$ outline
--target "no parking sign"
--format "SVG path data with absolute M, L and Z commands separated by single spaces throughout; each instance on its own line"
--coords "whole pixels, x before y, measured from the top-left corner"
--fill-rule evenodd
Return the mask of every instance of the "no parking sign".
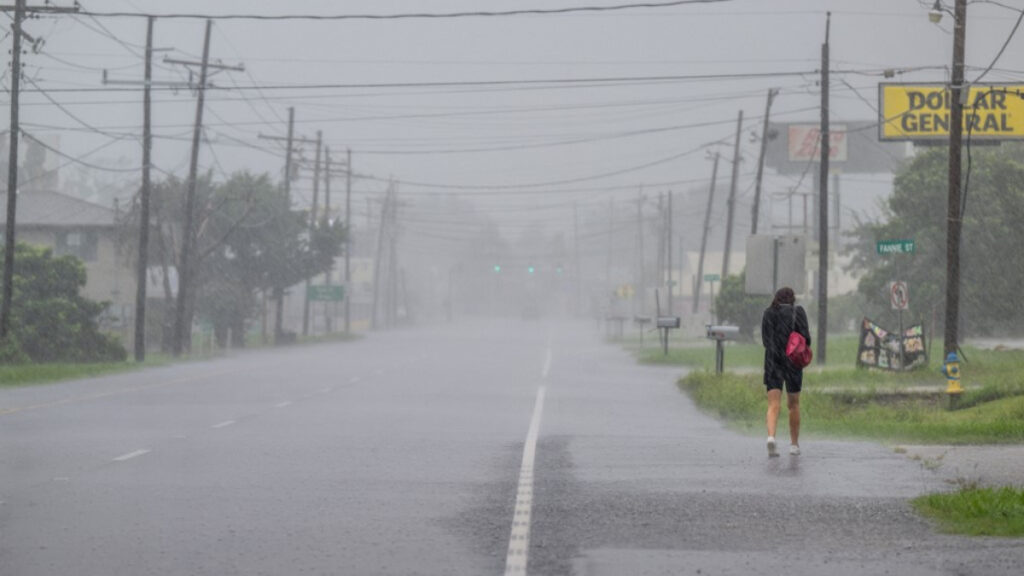
M 907 283 L 903 281 L 893 281 L 889 283 L 889 290 L 891 306 L 893 310 L 904 310 L 908 309 L 909 303 L 909 295 Z

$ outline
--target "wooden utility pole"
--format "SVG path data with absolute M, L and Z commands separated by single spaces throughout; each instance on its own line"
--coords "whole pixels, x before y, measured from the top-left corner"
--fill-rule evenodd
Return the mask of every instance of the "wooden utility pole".
M 180 356 L 182 352 L 191 349 L 191 335 L 192 309 L 195 297 L 193 291 L 194 273 L 198 266 L 193 260 L 199 256 L 193 254 L 197 249 L 197 235 L 195 227 L 195 200 L 198 177 L 198 161 L 203 124 L 203 117 L 208 75 L 210 69 L 244 71 L 244 66 L 231 66 L 220 64 L 209 64 L 209 54 L 212 20 L 206 19 L 202 60 L 198 62 L 165 58 L 166 63 L 200 67 L 199 81 L 197 87 L 197 104 L 186 193 L 185 218 L 181 251 L 178 270 L 178 292 L 175 307 L 175 317 L 174 338 L 172 350 L 175 356 Z
M 320 168 L 322 140 L 322 131 L 317 131 L 313 181 L 313 196 L 311 209 L 308 222 L 310 239 L 311 240 L 317 225 L 317 217 L 319 198 L 319 190 Z M 309 335 L 309 319 L 310 307 L 309 292 L 311 284 L 311 278 L 307 278 L 305 284 L 305 291 L 303 299 L 303 336 Z
M 331 177 L 331 163 L 330 150 L 329 146 L 325 146 L 324 151 L 324 211 L 328 224 L 334 226 L 331 222 L 331 191 L 330 187 Z M 337 305 L 335 301 L 330 304 L 324 303 L 324 313 L 325 329 L 329 335 L 332 331 L 332 317 L 337 313 Z M 332 279 L 334 262 L 332 258 L 331 265 L 325 273 L 325 283 L 328 287 L 332 285 Z
M 672 317 L 673 311 L 673 287 L 672 266 L 673 262 L 672 251 L 673 205 L 673 191 L 668 191 L 667 196 L 666 229 L 665 235 L 666 251 L 666 276 L 667 298 L 667 315 Z
M 389 183 L 382 207 L 379 227 L 378 232 L 378 240 L 375 260 L 374 264 L 373 301 L 371 313 L 371 328 L 375 330 L 379 328 L 378 319 L 378 305 L 380 293 L 380 282 L 381 260 L 383 252 L 385 233 L 385 228 L 388 222 L 389 210 L 393 188 L 393 183 Z
M 754 199 L 752 210 L 752 218 L 751 235 L 756 235 L 758 230 L 758 226 L 762 188 L 763 175 L 767 146 L 769 141 L 770 119 L 770 113 L 774 98 L 778 93 L 778 89 L 768 89 L 768 92 L 761 136 L 761 143 L 757 168 Z
M 828 257 L 829 253 L 828 214 L 828 178 L 831 143 L 829 117 L 829 55 L 830 11 L 827 15 L 825 41 L 822 46 L 821 107 L 821 128 L 819 190 L 818 210 L 819 228 L 819 264 L 817 294 L 818 301 L 817 342 L 816 360 L 819 365 L 824 365 L 826 361 L 827 324 L 828 306 Z
M 576 303 L 574 310 L 578 316 L 581 312 L 581 271 L 579 251 L 579 228 L 578 203 L 574 200 L 573 205 L 574 241 L 574 263 L 575 281 Z
M 733 228 L 737 185 L 738 183 L 740 156 L 740 143 L 743 120 L 743 111 L 740 110 L 738 116 L 733 158 L 732 167 L 732 174 L 729 195 L 727 205 L 727 220 L 724 251 L 721 277 L 723 282 L 729 274 Z
M 692 311 L 695 315 L 698 312 L 703 281 L 703 277 L 704 263 L 711 216 L 713 205 L 720 154 L 716 152 L 714 159 L 713 170 L 709 192 L 708 202 L 706 211 L 702 236 L 696 281 L 694 301 Z
M 0 305 L 0 341 L 5 341 L 9 333 L 13 295 L 13 277 L 16 241 L 15 233 L 18 174 L 18 151 L 20 127 L 19 122 L 19 106 L 21 63 L 21 28 L 25 13 L 25 0 L 16 0 L 12 28 L 13 41 L 12 54 L 9 150 L 5 236 L 5 251 L 2 305 Z
M 21 67 L 21 37 L 27 34 L 21 29 L 27 13 L 62 13 L 77 12 L 79 7 L 65 8 L 51 6 L 35 7 L 27 7 L 25 0 L 15 0 L 14 6 L 0 6 L 0 12 L 14 12 L 11 28 L 12 32 L 9 147 L 8 176 L 6 196 L 5 249 L 2 294 L 0 301 L 0 342 L 5 341 L 10 331 L 11 311 L 13 296 L 13 278 L 16 244 L 16 220 L 18 169 L 18 147 L 20 131 L 19 114 Z
M 346 150 L 346 212 L 345 231 L 346 235 L 345 254 L 345 292 L 344 296 L 345 304 L 345 335 L 351 334 L 351 305 L 352 289 L 350 264 L 353 238 L 351 225 L 352 221 L 351 216 L 352 212 L 351 207 L 352 155 L 350 148 Z
M 638 190 L 637 207 L 637 239 L 638 255 L 637 259 L 638 269 L 638 274 L 637 285 L 640 298 L 639 314 L 644 316 L 646 305 L 646 291 L 644 243 L 643 208 L 644 201 L 642 188 Z
M 944 336 L 944 354 L 957 351 L 958 347 L 960 283 L 960 252 L 962 217 L 961 194 L 961 178 L 963 114 L 964 71 L 967 0 L 956 0 L 954 10 L 954 41 L 951 83 L 947 215 L 947 239 L 946 300 Z
M 207 19 L 206 24 L 197 99 L 196 116 L 192 141 L 192 147 L 186 195 L 184 230 L 178 275 L 178 292 L 175 310 L 176 320 L 175 324 L 173 354 L 179 357 L 185 349 L 191 349 L 190 343 L 185 342 L 186 337 L 191 337 L 191 315 L 187 312 L 191 304 L 192 262 L 192 254 L 196 247 L 196 233 L 194 227 L 195 198 L 197 183 L 198 159 L 202 128 L 206 84 L 209 60 L 209 49 L 212 20 Z
M 137 280 L 134 345 L 134 357 L 136 362 L 143 362 L 145 358 L 145 328 L 149 232 L 151 181 L 151 153 L 152 145 L 151 122 L 151 90 L 154 17 L 150 16 L 147 19 L 147 31 L 145 55 L 144 82 L 142 174 L 142 182 L 140 194 L 140 223 L 138 257 L 136 280 Z

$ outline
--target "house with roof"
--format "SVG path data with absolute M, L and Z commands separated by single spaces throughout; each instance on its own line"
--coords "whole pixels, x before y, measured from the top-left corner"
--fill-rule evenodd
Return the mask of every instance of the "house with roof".
M 52 248 L 55 255 L 74 255 L 82 261 L 87 273 L 87 282 L 82 291 L 83 296 L 92 300 L 111 303 L 104 317 L 111 328 L 120 333 L 123 342 L 129 343 L 132 335 L 136 286 L 134 269 L 122 252 L 118 238 L 119 211 L 63 194 L 43 191 L 20 192 L 17 199 L 16 238 L 18 242 Z M 0 232 L 6 225 L 7 198 L 6 193 L 0 193 Z

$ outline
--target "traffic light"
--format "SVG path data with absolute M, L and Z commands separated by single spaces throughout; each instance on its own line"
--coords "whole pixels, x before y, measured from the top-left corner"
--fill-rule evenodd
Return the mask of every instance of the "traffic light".
M 495 273 L 500 273 L 501 271 L 501 265 L 499 264 L 495 264 L 493 268 Z
M 533 274 L 535 270 L 534 266 L 529 264 L 528 271 L 529 274 Z
M 556 273 L 558 274 L 562 274 L 563 270 L 563 268 L 561 264 L 558 264 L 556 268 Z

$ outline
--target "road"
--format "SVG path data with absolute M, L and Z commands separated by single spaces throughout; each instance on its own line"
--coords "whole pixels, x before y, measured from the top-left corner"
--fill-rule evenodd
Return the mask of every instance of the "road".
M 741 436 L 701 413 L 673 386 L 679 370 L 642 367 L 595 332 L 592 325 L 517 320 L 468 322 L 370 335 L 362 341 L 238 353 L 229 357 L 81 381 L 0 391 L 0 575 L 397 575 L 578 574 L 582 575 L 741 574 L 1017 574 L 1024 563 L 1024 545 L 1015 541 L 941 536 L 909 509 L 909 497 L 949 488 L 940 478 L 885 446 L 805 438 L 802 456 L 767 459 L 761 436 Z

